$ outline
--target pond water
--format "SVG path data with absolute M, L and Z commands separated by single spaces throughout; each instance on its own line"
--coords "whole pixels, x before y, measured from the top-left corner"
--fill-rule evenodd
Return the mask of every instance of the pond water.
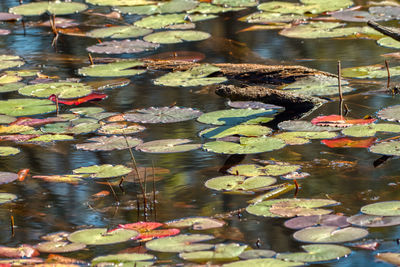
M 90 226 L 112 228 L 120 224 L 145 220 L 161 222 L 191 216 L 211 216 L 245 207 L 249 196 L 229 195 L 207 189 L 204 185 L 205 180 L 222 175 L 219 171 L 229 156 L 207 152 L 200 149 L 189 152 L 164 154 L 152 154 L 133 151 L 138 166 L 167 168 L 170 172 L 155 183 L 157 194 L 156 212 L 148 211 L 147 218 L 136 207 L 136 198 L 141 189 L 136 183 L 123 183 L 123 192 L 118 186 L 114 187 L 120 202 L 118 206 L 112 195 L 94 201 L 92 195 L 103 190 L 110 190 L 109 186 L 91 181 L 76 185 L 64 183 L 51 183 L 36 179 L 28 178 L 24 181 L 1 185 L 1 191 L 17 194 L 18 198 L 15 202 L 2 205 L 0 209 L 0 226 L 3 230 L 0 239 L 0 245 L 13 246 L 39 243 L 41 235 L 61 231 L 72 231 Z M 216 63 L 220 62 L 274 64 L 295 64 L 335 73 L 340 59 L 343 67 L 382 64 L 384 60 L 382 54 L 397 51 L 379 46 L 374 41 L 363 39 L 301 39 L 289 38 L 279 35 L 277 30 L 266 30 L 238 32 L 251 25 L 237 20 L 242 16 L 255 12 L 256 8 L 250 8 L 243 11 L 223 14 L 215 19 L 196 23 L 196 29 L 209 32 L 213 38 L 204 41 L 165 45 L 154 51 L 112 57 L 141 58 L 168 51 L 194 51 L 206 54 L 203 62 Z M 244 156 L 240 163 L 254 163 L 254 159 L 272 159 L 303 165 L 302 171 L 308 172 L 312 175 L 301 181 L 301 189 L 296 196 L 300 198 L 329 198 L 340 201 L 341 205 L 333 207 L 334 212 L 349 215 L 357 214 L 362 206 L 378 201 L 399 200 L 399 159 L 392 159 L 376 169 L 372 163 L 381 156 L 371 153 L 365 148 L 330 148 L 315 140 L 311 144 L 286 147 L 277 151 Z M 18 55 L 27 62 L 23 69 L 40 69 L 44 75 L 57 76 L 61 79 L 78 78 L 85 82 L 105 79 L 93 78 L 83 78 L 77 74 L 77 69 L 89 65 L 86 47 L 97 43 L 97 39 L 60 35 L 56 47 L 51 46 L 53 35 L 48 27 L 29 27 L 29 21 L 46 20 L 47 16 L 25 18 L 25 30 L 21 22 L 5 23 L 0 26 L 12 31 L 11 35 L 0 36 L 0 54 Z M 153 80 L 165 73 L 160 71 L 150 71 L 145 74 L 132 77 L 130 85 L 104 91 L 109 97 L 105 100 L 81 105 L 101 107 L 110 112 L 124 112 L 132 109 L 173 105 L 196 108 L 204 112 L 208 112 L 227 108 L 226 99 L 217 96 L 212 89 L 200 87 L 166 87 L 153 84 Z M 95 164 L 131 164 L 131 157 L 128 150 L 113 152 L 90 152 L 75 149 L 74 144 L 81 143 L 94 134 L 78 135 L 74 141 L 60 142 L 45 146 L 8 143 L 21 149 L 20 154 L 0 158 L 0 171 L 16 172 L 28 168 L 31 175 L 71 174 L 74 169 Z M 233 241 L 243 243 L 255 248 L 258 239 L 260 248 L 274 250 L 278 252 L 299 251 L 302 244 L 292 238 L 293 231 L 283 226 L 284 219 L 258 217 L 243 212 L 241 217 L 233 217 L 226 220 L 227 226 L 215 230 L 201 231 L 216 235 L 219 241 Z M 400 97 L 376 91 L 385 87 L 386 80 L 373 80 L 376 82 L 354 83 L 355 91 L 345 97 L 345 102 L 350 110 L 350 116 L 357 118 L 375 114 L 378 110 L 398 103 Z M 146 125 L 146 131 L 133 135 L 146 141 L 170 138 L 189 138 L 201 143 L 205 142 L 197 133 L 210 126 L 191 120 L 177 123 Z M 320 266 L 390 266 L 374 259 L 376 252 L 354 248 L 352 254 L 346 258 L 324 264 Z M 400 237 L 399 226 L 371 229 L 367 240 L 379 239 L 381 243 L 378 251 L 400 251 L 395 239 Z M 107 246 L 93 247 L 83 252 L 71 253 L 66 256 L 89 260 L 95 256 L 118 252 L 129 247 L 139 246 L 134 242 Z M 96 25 L 112 24 L 118 21 L 87 15 L 68 15 L 86 25 L 81 28 L 87 30 Z M 305 119 L 337 113 L 338 101 L 334 98 L 330 102 L 312 113 Z M 162 263 L 182 263 L 176 254 L 168 253 L 154 253 Z M 0 4 L 0 11 L 5 12 L 19 1 L 3 0 Z M 16 93 L 0 93 L 0 100 L 21 97 Z M 10 215 L 15 220 L 15 233 L 13 237 L 10 228 Z M 136 21 L 139 16 L 126 16 L 126 22 Z M 96 8 L 97 12 L 109 12 L 109 8 Z M 352 167 L 342 167 L 344 161 L 352 162 Z M 63 106 L 60 111 L 67 112 L 69 107 Z M 339 162 L 336 167 L 328 164 L 334 161 Z M 197 232 L 184 230 L 184 234 Z M 292 197 L 292 191 L 284 196 Z

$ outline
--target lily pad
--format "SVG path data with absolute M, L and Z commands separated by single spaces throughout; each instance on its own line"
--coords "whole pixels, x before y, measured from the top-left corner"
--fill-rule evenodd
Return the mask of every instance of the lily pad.
M 13 200 L 17 199 L 17 196 L 13 194 L 9 193 L 0 193 L 0 204 L 2 204 L 13 201 Z
M 276 179 L 271 177 L 265 176 L 255 176 L 248 178 L 244 176 L 229 175 L 227 176 L 222 176 L 213 178 L 206 181 L 205 186 L 208 188 L 220 191 L 250 191 L 271 185 L 275 183 Z
M 324 144 L 329 147 L 333 148 L 337 147 L 344 148 L 368 148 L 372 146 L 376 140 L 376 138 L 374 137 L 359 139 L 361 138 L 341 137 L 337 138 L 324 140 L 321 140 L 321 143 Z
M 91 264 L 94 266 L 101 265 L 105 263 L 107 263 L 120 266 L 130 265 L 139 267 L 152 265 L 154 260 L 155 260 L 155 256 L 151 255 L 152 254 L 132 253 L 121 253 L 117 254 L 112 254 L 104 256 L 95 257 L 92 261 Z
M 19 67 L 25 64 L 25 63 L 19 56 L 7 55 L 0 55 L 0 70 L 2 70 L 15 67 Z
M 267 152 L 279 149 L 284 147 L 285 145 L 284 141 L 276 138 L 266 137 L 260 137 L 256 138 L 252 137 L 248 138 L 249 137 L 240 137 L 240 143 L 236 143 L 223 141 L 217 141 L 205 143 L 203 146 L 203 149 L 210 152 L 226 154 L 250 154 Z
M 383 109 L 378 112 L 377 115 L 380 118 L 384 120 L 400 122 L 400 105 L 395 105 Z
M 289 220 L 285 221 L 284 226 L 288 228 L 298 230 L 298 229 L 302 229 L 308 227 L 321 225 L 319 226 L 333 226 L 343 228 L 351 225 L 347 221 L 348 217 L 344 216 L 327 214 L 328 215 L 318 215 L 306 216 L 296 217 Z
M 400 156 L 400 141 L 389 141 L 387 142 L 382 142 L 371 146 L 369 150 L 370 152 L 384 155 L 393 156 Z
M 19 21 L 22 17 L 23 16 L 7 13 L 9 12 L 0 12 L 0 21 Z
M 0 172 L 0 184 L 4 184 L 12 182 L 18 179 L 18 174 L 10 172 Z
M 204 230 L 208 229 L 219 228 L 225 225 L 225 222 L 221 220 L 214 219 L 207 217 L 187 217 L 189 218 L 185 218 L 166 222 L 167 227 L 185 228 L 191 227 L 194 230 Z
M 41 114 L 48 113 L 56 111 L 56 105 L 54 105 L 52 101 L 48 100 L 32 99 L 18 99 L 0 100 L 0 113 L 11 116 L 25 116 Z
M 82 243 L 88 245 L 104 245 L 125 242 L 135 237 L 139 234 L 137 231 L 132 230 L 120 229 L 116 229 L 109 231 L 105 228 L 93 228 L 91 229 L 79 230 L 70 234 L 68 237 L 68 241 L 75 243 Z
M 258 4 L 258 0 L 212 0 L 211 3 L 217 5 L 235 7 L 248 7 L 255 6 Z
M 188 22 L 195 22 L 214 18 L 218 17 L 214 15 L 202 14 L 192 14 L 188 19 L 188 15 L 184 13 L 178 14 L 161 14 L 149 16 L 143 18 L 139 20 L 134 23 L 135 26 L 140 27 L 154 29 L 160 29 L 165 28 L 172 25 L 180 24 L 184 24 Z
M 103 42 L 92 46 L 87 47 L 87 51 L 94 53 L 116 54 L 131 53 L 138 53 L 157 49 L 161 45 L 157 44 L 143 41 L 144 40 L 131 40 L 127 39 L 129 40 L 115 41 L 117 40 Z
M 104 109 L 99 107 L 83 107 L 79 108 L 72 108 L 69 110 L 73 113 L 76 113 L 82 116 L 89 116 L 93 114 L 99 113 L 104 111 Z
M 201 41 L 210 38 L 211 36 L 209 33 L 201 31 L 187 30 L 176 30 L 172 31 L 166 31 L 158 32 L 147 35 L 143 38 L 145 41 L 160 44 L 170 44 L 186 42 L 193 41 Z M 217 78 L 222 78 L 220 77 L 214 77 Z
M 361 125 L 374 123 L 377 120 L 373 118 L 354 119 L 334 114 L 335 115 L 320 116 L 316 117 L 311 120 L 311 123 L 318 126 L 324 126 L 337 127 L 344 128 L 349 127 L 353 125 Z
M 302 24 L 285 29 L 279 32 L 279 34 L 288 37 L 293 38 L 310 39 L 325 38 L 329 38 L 342 37 L 352 35 L 363 30 L 361 27 L 351 27 L 343 28 L 344 24 L 333 22 L 313 22 L 306 24 Z M 345 75 L 342 76 L 346 77 Z
M 227 170 L 227 172 L 234 175 L 251 176 L 266 176 L 264 175 L 278 176 L 283 175 L 294 172 L 300 169 L 301 167 L 300 165 L 284 164 L 272 164 L 264 166 L 253 164 L 240 164 L 242 165 L 237 165 Z
M 86 248 L 86 244 L 80 243 L 72 243 L 60 241 L 48 241 L 50 242 L 45 242 L 37 244 L 36 247 L 40 252 L 47 253 L 64 253 L 76 251 Z
M 215 5 L 210 3 L 204 2 L 200 2 L 197 7 L 187 11 L 187 13 L 194 13 L 211 14 L 222 13 L 234 11 L 239 11 L 245 9 L 245 7 L 238 7 L 226 6 Z
M 147 70 L 143 69 L 133 69 L 136 67 L 140 67 L 144 65 L 143 63 L 137 60 L 127 60 L 125 61 L 119 61 L 106 64 L 96 64 L 81 68 L 77 71 L 80 75 L 92 77 L 117 77 L 132 76 L 144 73 Z
M 100 129 L 98 129 L 98 133 L 100 134 L 113 135 L 127 135 L 140 132 L 145 130 L 147 128 L 143 126 L 138 124 L 115 123 L 108 123 L 110 124 L 106 124 L 102 125 Z
M 0 156 L 9 156 L 18 154 L 21 151 L 17 148 L 8 146 L 0 146 Z M 0 178 L 1 176 L 1 171 L 0 173 Z
M 285 253 L 281 253 L 277 254 L 277 258 L 280 259 L 290 261 L 315 262 L 323 262 L 327 261 L 336 260 L 342 257 L 345 257 L 351 253 L 351 250 L 348 248 L 343 246 L 326 244 L 320 244 L 318 245 L 303 245 L 302 248 L 307 252 Z
M 0 125 L 0 134 L 8 134 L 21 133 L 30 131 L 34 130 L 34 128 L 29 126 L 21 125 L 17 125 L 13 124 L 15 125 L 6 126 Z
M 60 134 L 44 134 L 37 137 L 27 140 L 27 142 L 38 143 L 48 143 L 52 142 L 61 141 L 73 140 L 74 138 L 73 136 Z
M 381 123 L 381 124 L 356 125 L 355 125 L 342 130 L 342 134 L 344 135 L 356 137 L 365 137 L 374 136 L 378 132 L 382 132 L 399 133 L 400 131 L 400 125 L 396 124 Z
M 43 15 L 41 14 L 48 13 L 54 15 L 65 15 L 77 13 L 85 10 L 87 7 L 85 4 L 73 2 L 54 2 L 42 1 L 39 2 L 24 4 L 10 8 L 9 12 L 15 14 L 26 16 Z
M 337 136 L 337 133 L 333 132 L 323 131 L 325 132 L 320 131 L 322 132 L 286 132 L 274 135 L 274 137 L 283 140 L 286 144 L 291 145 L 299 145 L 306 144 L 310 142 L 310 139 L 328 139 L 333 138 Z
M 155 5 L 145 5 L 129 7 L 119 7 L 115 9 L 124 14 L 129 14 L 148 15 L 168 13 L 178 13 L 190 10 L 196 7 L 199 3 L 193 0 L 174 0 L 167 2 L 162 2 Z
M 368 235 L 368 231 L 364 229 L 352 227 L 348 227 L 339 229 L 335 226 L 319 226 L 315 227 L 311 227 L 305 228 L 294 233 L 293 238 L 301 242 L 320 243 L 337 243 L 348 242 L 360 239 L 365 237 Z
M 274 105 L 272 104 L 267 104 L 262 102 L 254 101 L 230 101 L 230 99 L 227 103 L 227 105 L 233 108 L 244 109 L 284 109 L 283 107 Z
M 346 220 L 350 223 L 357 226 L 364 227 L 385 227 L 389 226 L 400 225 L 400 216 L 379 216 L 373 215 L 359 214 L 350 217 Z
M 17 118 L 15 117 L 4 115 L 0 114 L 0 124 L 9 124 L 17 120 Z
M 17 82 L 18 83 L 9 83 L 0 85 L 0 93 L 12 92 L 16 91 L 25 86 L 25 85 L 26 84 Z
M 220 68 L 214 66 L 209 64 L 204 64 L 192 68 L 186 71 L 179 71 L 170 73 L 158 78 L 153 82 L 157 85 L 172 86 L 183 86 L 185 87 L 206 85 L 224 82 L 227 80 L 225 77 L 206 77 L 216 72 L 220 71 Z
M 371 65 L 369 66 L 354 67 L 344 68 L 342 70 L 342 76 L 345 77 L 358 78 L 365 79 L 370 78 L 374 79 L 379 78 L 386 78 L 387 76 L 387 71 L 384 65 Z M 390 67 L 389 70 L 392 77 L 400 75 L 400 66 L 395 66 L 397 67 Z
M 375 16 L 383 19 L 388 21 L 389 20 L 400 19 L 400 7 L 398 6 L 394 6 L 390 5 L 384 6 L 374 6 L 370 7 L 368 11 Z
M 366 11 L 350 10 L 346 10 L 344 11 L 338 11 L 333 13 L 332 16 L 335 18 L 339 20 L 351 22 L 366 22 L 370 20 L 374 21 L 385 20 L 378 16 L 375 16 L 372 14 Z
M 201 111 L 194 109 L 174 106 L 172 107 L 152 107 L 145 109 L 141 109 L 133 110 L 133 112 L 125 113 L 123 117 L 128 121 L 146 123 L 168 123 L 179 122 L 193 119 L 198 117 L 203 114 Z
M 267 24 L 282 23 L 295 21 L 300 20 L 306 20 L 307 18 L 306 16 L 299 14 L 286 14 L 270 12 L 257 12 L 249 15 L 243 18 L 246 22 L 251 23 L 263 24 Z
M 380 202 L 371 204 L 364 206 L 361 208 L 361 212 L 369 215 L 382 216 L 400 216 L 400 201 L 387 201 L 383 202 Z
M 125 175 L 131 172 L 133 170 L 130 168 L 126 167 L 122 165 L 116 165 L 105 164 L 101 165 L 94 165 L 86 167 L 81 167 L 74 170 L 73 171 L 74 174 L 90 174 L 91 179 L 92 178 L 106 178 L 117 177 Z
M 28 96 L 43 97 L 47 98 L 54 94 L 63 99 L 66 98 L 76 98 L 86 96 L 92 92 L 92 88 L 89 86 L 82 83 L 64 82 L 59 82 L 57 83 L 44 83 L 40 84 L 28 85 L 18 90 L 20 94 Z
M 109 27 L 96 29 L 86 33 L 86 36 L 94 38 L 113 38 L 118 39 L 133 38 L 143 36 L 151 33 L 152 31 L 151 29 L 147 29 L 134 26 L 115 26 L 113 27 Z
M 77 119 L 79 120 L 74 120 L 70 122 L 61 122 L 57 123 L 47 124 L 42 127 L 41 126 L 41 131 L 45 133 L 71 134 L 77 135 L 82 134 L 90 133 L 96 131 L 100 126 L 100 125 L 96 120 L 88 119 Z
M 139 232 L 139 236 L 134 239 L 136 240 L 143 241 L 147 241 L 155 238 L 159 238 L 171 236 L 176 235 L 180 233 L 180 230 L 175 228 L 167 229 L 158 229 L 156 230 L 154 229 L 164 225 L 162 223 L 152 222 L 136 222 L 138 223 L 122 224 L 118 226 L 119 228 L 128 229 L 134 230 Z
M 265 259 L 254 259 L 239 261 L 234 262 L 222 265 L 224 266 L 222 267 L 237 267 L 248 266 L 267 267 L 285 267 L 298 266 L 302 266 L 305 264 L 301 262 L 290 262 L 278 259 L 272 258 L 267 258 Z
M 152 240 L 146 243 L 146 248 L 150 250 L 161 252 L 169 252 L 173 253 L 188 252 L 204 250 L 212 249 L 214 246 L 213 244 L 209 244 L 199 243 L 197 242 L 207 241 L 215 238 L 211 235 L 193 234 L 189 235 L 179 235 L 171 237 L 168 237 Z
M 109 6 L 117 6 L 115 5 L 122 6 L 137 6 L 142 5 L 155 4 L 156 2 L 157 1 L 147 0 L 118 0 L 117 2 L 114 0 L 86 0 L 86 2 L 94 5 Z
M 0 76 L 0 84 L 6 84 L 20 82 L 18 81 L 22 80 L 22 77 L 21 77 L 14 75 L 12 75 L 4 74 Z
M 239 256 L 239 258 L 243 260 L 256 259 L 267 258 L 271 258 L 275 256 L 276 254 L 276 252 L 271 250 L 257 249 L 252 249 L 242 252 Z
M 283 14 L 307 14 L 305 13 L 317 14 L 328 11 L 333 11 L 341 9 L 353 5 L 353 2 L 349 0 L 345 0 L 341 1 L 332 1 L 321 3 L 307 3 L 306 5 L 302 5 L 297 3 L 286 2 L 276 1 L 272 1 L 264 3 L 258 5 L 258 9 L 264 11 L 271 12 L 275 12 Z M 305 2 L 301 1 L 303 4 Z
M 197 149 L 201 147 L 201 144 L 189 144 L 194 140 L 186 139 L 164 139 L 162 140 L 157 140 L 144 143 L 140 144 L 136 146 L 136 150 L 149 153 L 172 153 L 185 152 Z
M 75 148 L 79 149 L 91 151 L 102 151 L 121 150 L 135 147 L 136 146 L 141 143 L 142 143 L 142 140 L 138 139 L 139 138 L 128 137 L 118 136 L 113 136 L 105 137 L 107 136 L 102 136 L 100 137 L 95 137 L 88 139 L 89 143 L 77 144 Z
M 215 261 L 231 261 L 237 259 L 240 254 L 249 246 L 243 245 L 232 243 L 234 244 L 220 244 L 215 246 L 214 250 L 208 251 L 185 252 L 179 254 L 179 257 L 183 259 L 188 261 L 201 262 L 205 262 L 210 260 Z
M 400 253 L 387 252 L 385 253 L 378 253 L 376 256 L 376 258 L 383 261 L 397 266 L 400 265 Z
M 235 126 L 225 126 L 215 127 L 203 130 L 198 134 L 202 137 L 209 138 L 222 138 L 227 136 L 236 135 L 244 136 L 253 137 L 268 135 L 272 133 L 271 129 L 265 126 L 257 125 L 237 125 Z
M 257 124 L 261 122 L 268 122 L 271 118 L 263 116 L 268 116 L 276 112 L 274 110 L 256 109 L 231 109 L 227 110 L 220 110 L 206 113 L 200 116 L 197 120 L 202 123 L 217 125 L 227 125 L 248 124 Z
M 308 132 L 317 132 L 332 131 L 336 131 L 341 130 L 336 127 L 322 126 L 315 125 L 308 121 L 296 120 L 289 120 L 287 121 L 283 121 L 278 124 L 278 128 L 284 131 Z

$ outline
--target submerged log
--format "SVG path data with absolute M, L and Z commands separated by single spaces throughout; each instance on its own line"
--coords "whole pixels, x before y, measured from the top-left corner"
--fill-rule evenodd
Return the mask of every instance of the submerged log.
M 400 30 L 395 29 L 388 27 L 384 27 L 373 21 L 368 21 L 367 24 L 369 26 L 383 34 L 392 38 L 398 41 L 400 41 Z

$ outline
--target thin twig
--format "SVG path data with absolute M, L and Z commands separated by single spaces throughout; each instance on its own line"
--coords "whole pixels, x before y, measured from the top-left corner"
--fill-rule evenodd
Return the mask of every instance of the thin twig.
M 55 95 L 56 105 L 56 115 L 58 118 L 59 114 L 59 102 L 58 97 L 59 96 Z
M 108 184 L 110 188 L 117 203 L 118 205 L 120 203 L 118 198 L 111 184 L 109 184 L 111 183 L 107 181 Z
M 153 188 L 153 205 L 154 217 L 155 222 L 156 220 L 156 195 L 155 178 L 155 172 L 154 161 L 152 161 L 152 165 L 153 181 L 152 180 Z
M 144 220 L 146 223 L 147 219 L 147 190 L 146 184 L 147 176 L 147 169 L 145 166 L 144 173 L 143 181 L 144 185 L 144 190 L 145 194 L 143 196 L 144 214 Z
M 339 113 L 342 118 L 343 115 L 343 98 L 341 84 L 341 62 L 339 59 L 337 64 L 338 78 L 338 82 L 339 100 Z
M 385 65 L 387 72 L 387 90 L 389 90 L 390 86 L 390 81 L 391 77 L 390 74 L 389 65 L 387 60 L 385 60 Z M 392 94 L 394 94 L 394 90 L 392 90 Z
M 91 53 L 88 53 L 88 57 L 90 62 L 90 65 L 94 65 L 94 63 Z
M 15 234 L 14 227 L 14 219 L 13 215 L 10 215 L 10 220 L 11 230 L 11 234 L 13 238 Z

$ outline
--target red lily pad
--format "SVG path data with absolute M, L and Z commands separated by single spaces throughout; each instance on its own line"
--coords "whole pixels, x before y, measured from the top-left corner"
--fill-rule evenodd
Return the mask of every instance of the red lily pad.
M 0 184 L 4 184 L 12 182 L 18 179 L 18 174 L 9 172 L 0 172 Z
M 333 148 L 338 147 L 343 148 L 347 147 L 348 148 L 368 148 L 373 145 L 376 139 L 375 137 L 372 137 L 364 139 L 347 137 L 339 137 L 341 138 L 331 139 L 325 139 L 320 142 L 322 143 L 329 147 Z
M 20 142 L 24 142 L 29 140 L 40 136 L 41 135 L 31 134 L 20 134 L 18 135 L 4 135 L 0 136 L 0 141 L 11 141 Z
M 33 126 L 31 127 L 37 126 L 44 125 L 49 123 L 66 121 L 64 118 L 60 117 L 53 117 L 41 119 L 36 118 L 24 117 L 20 117 L 15 121 L 13 122 L 9 125 L 14 125 Z
M 24 244 L 16 248 L 3 246 L 0 246 L 0 257 L 17 258 L 28 258 L 38 256 L 39 254 L 38 250 L 31 246 L 27 245 Z
M 84 97 L 78 98 L 74 100 L 58 100 L 58 104 L 59 103 L 67 105 L 77 105 L 75 106 L 91 101 L 99 101 L 104 99 L 108 97 L 108 95 L 106 94 L 93 92 L 93 93 L 90 94 Z M 54 102 L 57 102 L 57 98 L 56 95 L 52 94 L 48 99 Z
M 320 215 L 302 216 L 293 218 L 288 220 L 284 223 L 285 227 L 296 230 L 308 227 L 321 225 L 322 226 L 334 226 L 342 228 L 345 227 L 350 226 L 350 223 L 346 221 L 348 217 L 344 216 L 330 214 L 326 214 L 324 215 Z
M 173 228 L 169 229 L 162 229 L 154 230 L 154 229 L 164 225 L 162 223 L 154 222 L 136 222 L 138 223 L 124 224 L 120 224 L 119 227 L 120 228 L 138 231 L 140 236 L 136 237 L 136 240 L 150 240 L 155 238 L 159 238 L 176 235 L 180 233 L 180 230 L 178 229 Z
M 359 119 L 354 119 L 348 118 L 338 115 L 330 115 L 326 116 L 319 116 L 311 120 L 311 123 L 315 125 L 322 126 L 338 127 L 343 128 L 358 124 L 368 124 L 372 123 L 376 121 L 377 120 L 373 118 Z

